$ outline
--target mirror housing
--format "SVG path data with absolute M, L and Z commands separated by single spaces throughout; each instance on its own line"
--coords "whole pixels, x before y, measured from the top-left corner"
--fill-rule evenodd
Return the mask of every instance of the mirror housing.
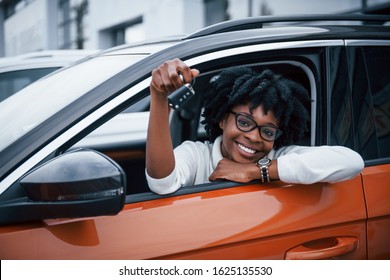
M 0 223 L 9 222 L 17 222 L 59 218 L 71 218 L 88 217 L 106 215 L 114 215 L 123 209 L 126 195 L 126 177 L 124 172 L 118 164 L 106 156 L 96 151 L 85 149 L 78 149 L 59 156 L 43 164 L 32 170 L 20 179 L 19 183 L 25 190 L 27 197 L 0 204 L 0 211 L 2 211 Z
M 20 181 L 26 192 L 28 198 L 32 201 L 79 201 L 91 199 L 107 198 L 123 194 L 126 186 L 125 177 L 124 173 L 120 166 L 104 155 L 95 151 L 94 150 L 78 150 L 64 154 L 42 165 L 25 175 Z

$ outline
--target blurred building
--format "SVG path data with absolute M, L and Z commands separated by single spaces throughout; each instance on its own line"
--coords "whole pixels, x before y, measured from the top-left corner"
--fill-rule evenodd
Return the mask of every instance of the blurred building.
M 187 34 L 209 25 L 225 20 L 242 18 L 250 16 L 267 15 L 330 13 L 352 11 L 368 13 L 376 13 L 389 14 L 390 6 L 390 0 L 293 0 L 189 0 L 41 0 L 0 0 L 0 56 L 11 56 L 33 51 L 56 49 L 103 49 L 121 44 L 170 36 Z

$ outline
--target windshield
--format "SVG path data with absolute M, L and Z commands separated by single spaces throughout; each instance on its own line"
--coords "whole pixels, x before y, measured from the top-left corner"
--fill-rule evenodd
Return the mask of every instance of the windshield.
M 23 89 L 0 103 L 0 151 L 1 151 L 41 123 L 83 95 L 103 82 L 136 62 L 145 57 L 145 55 L 137 55 L 125 56 L 105 56 L 97 57 L 65 69 L 38 81 Z

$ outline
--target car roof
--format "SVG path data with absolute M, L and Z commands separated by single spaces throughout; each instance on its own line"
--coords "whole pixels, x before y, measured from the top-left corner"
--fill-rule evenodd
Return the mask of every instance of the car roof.
M 120 55 L 129 55 L 148 54 L 152 54 L 163 50 L 167 48 L 180 42 L 184 35 L 174 36 L 170 37 L 158 38 L 151 40 L 140 41 L 140 42 L 130 44 L 126 44 L 110 48 L 96 54 L 96 56 Z
M 176 44 L 187 42 L 200 44 L 199 47 L 203 47 L 203 41 L 205 46 L 221 47 L 221 43 L 225 47 L 235 41 L 247 42 L 251 40 L 261 43 L 288 41 L 330 39 L 390 39 L 390 26 L 386 25 L 390 20 L 390 16 L 374 15 L 344 14 L 337 15 L 315 15 L 311 16 L 305 15 L 285 16 L 281 17 L 273 16 L 263 16 L 227 21 L 209 26 L 194 33 L 183 36 L 175 36 L 167 38 L 160 38 L 153 40 L 118 46 L 106 50 L 96 55 L 120 55 L 143 54 L 152 54 L 168 48 Z
M 334 14 L 336 15 L 327 14 L 325 15 L 304 15 L 282 16 L 266 16 L 252 17 L 236 20 L 230 20 L 215 24 L 195 32 L 185 37 L 187 39 L 229 32 L 236 31 L 240 31 L 252 29 L 262 29 L 268 26 L 278 26 L 282 25 L 291 26 L 313 25 L 332 26 L 340 26 L 344 25 L 351 26 L 351 25 L 358 26 L 374 25 L 378 26 L 387 24 L 390 20 L 390 16 L 384 15 L 372 15 L 350 14 Z

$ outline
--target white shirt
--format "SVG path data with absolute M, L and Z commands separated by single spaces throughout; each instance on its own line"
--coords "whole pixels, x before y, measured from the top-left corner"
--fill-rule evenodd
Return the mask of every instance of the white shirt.
M 280 180 L 287 183 L 306 184 L 311 184 L 317 182 L 338 182 L 352 178 L 358 174 L 364 167 L 364 162 L 360 155 L 354 151 L 348 148 L 340 146 L 327 146 L 309 147 L 292 145 L 281 148 L 277 150 L 273 150 L 267 155 L 271 159 L 277 159 L 278 172 Z M 174 150 L 176 164 L 175 168 L 171 174 L 165 178 L 157 179 L 150 177 L 145 171 L 149 187 L 154 192 L 160 194 L 168 194 L 174 192 L 183 186 L 195 185 L 210 182 L 208 178 L 212 174 L 218 163 L 223 157 L 221 151 L 222 136 L 219 136 L 213 143 L 185 141 Z

